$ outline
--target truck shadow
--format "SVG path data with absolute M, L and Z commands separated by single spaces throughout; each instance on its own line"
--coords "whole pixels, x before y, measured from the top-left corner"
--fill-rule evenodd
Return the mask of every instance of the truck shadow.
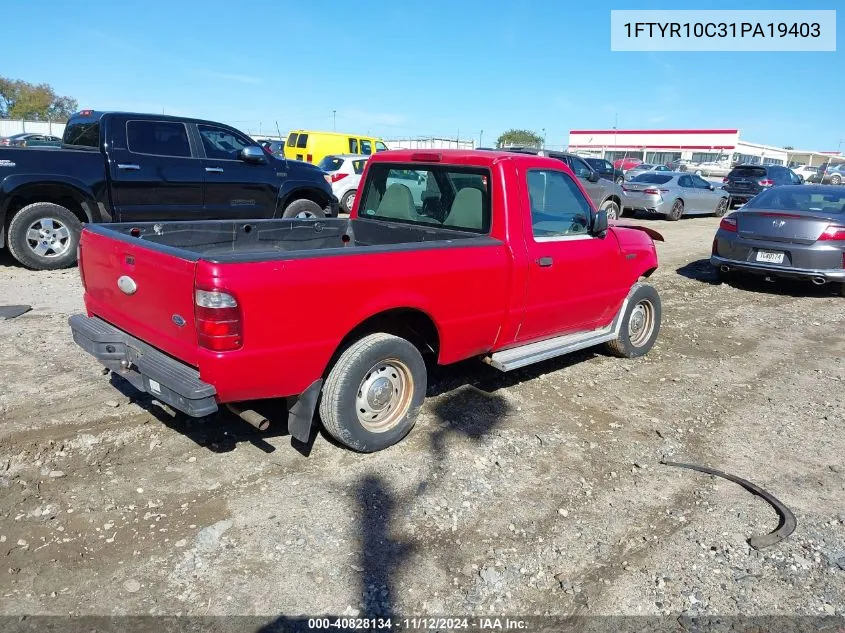
M 676 273 L 686 278 L 713 286 L 727 285 L 738 290 L 762 294 L 786 296 L 797 298 L 827 298 L 838 293 L 839 289 L 835 283 L 817 286 L 809 282 L 789 279 L 775 279 L 771 281 L 766 281 L 765 277 L 752 274 L 732 273 L 724 282 L 718 278 L 716 269 L 710 264 L 709 259 L 699 259 L 676 269 Z

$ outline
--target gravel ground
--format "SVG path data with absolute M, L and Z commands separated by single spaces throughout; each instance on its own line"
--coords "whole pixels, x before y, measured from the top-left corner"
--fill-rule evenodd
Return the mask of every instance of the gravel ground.
M 705 218 L 677 222 L 641 221 L 665 233 L 659 271 L 651 278 L 663 296 L 664 326 L 654 351 L 642 360 L 620 360 L 592 350 L 505 375 L 474 361 L 437 371 L 417 427 L 401 445 L 375 455 L 354 455 L 319 435 L 307 457 L 291 447 L 282 423 L 263 434 L 228 415 L 198 421 L 176 416 L 103 374 L 98 364 L 73 345 L 65 320 L 83 307 L 77 270 L 32 273 L 14 265 L 4 252 L 0 261 L 0 304 L 30 303 L 32 312 L 0 325 L 0 610 L 1 614 L 190 614 L 194 615 L 409 614 L 845 615 L 845 495 L 843 454 L 845 301 L 825 288 L 755 282 L 717 285 L 706 261 L 717 219 Z M 780 498 L 798 517 L 797 531 L 780 545 L 756 552 L 745 541 L 777 526 L 777 516 L 765 502 L 726 480 L 660 465 L 660 458 L 705 464 L 752 480 Z

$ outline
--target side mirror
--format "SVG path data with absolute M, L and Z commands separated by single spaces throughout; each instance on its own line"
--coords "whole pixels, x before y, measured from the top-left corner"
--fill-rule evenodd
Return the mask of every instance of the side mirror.
M 598 173 L 594 171 L 591 171 L 587 177 L 587 181 L 594 183 L 599 181 L 600 177 Z
M 597 212 L 594 221 L 592 231 L 593 234 L 599 237 L 604 237 L 604 235 L 608 229 L 608 223 L 607 212 L 603 210 Z
M 241 159 L 245 162 L 254 163 L 260 163 L 265 162 L 265 151 L 259 146 L 246 146 L 241 150 L 240 155 Z

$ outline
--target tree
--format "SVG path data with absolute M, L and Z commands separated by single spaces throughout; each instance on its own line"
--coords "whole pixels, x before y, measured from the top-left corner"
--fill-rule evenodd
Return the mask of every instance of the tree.
M 501 148 L 511 146 L 515 146 L 542 147 L 544 139 L 530 130 L 518 129 L 510 129 L 500 135 L 497 141 L 497 148 Z
M 788 151 L 794 150 L 794 147 L 792 146 L 785 146 L 782 148 Z
M 35 85 L 22 80 L 16 80 L 0 77 L 0 118 L 9 119 L 20 119 L 42 121 L 50 120 L 55 121 L 66 121 L 78 106 L 77 100 L 70 97 L 57 95 L 51 86 L 45 83 Z

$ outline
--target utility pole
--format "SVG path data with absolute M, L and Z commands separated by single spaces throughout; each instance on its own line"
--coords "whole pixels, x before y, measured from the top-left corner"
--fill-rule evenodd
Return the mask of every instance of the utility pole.
M 482 141 L 483 139 L 483 128 L 480 132 L 479 139 L 479 145 L 477 146 L 482 147 L 483 145 Z
M 336 110 L 333 110 L 333 131 L 336 131 Z
M 546 132 L 545 128 L 542 128 L 542 144 L 541 148 L 545 149 L 546 137 Z

